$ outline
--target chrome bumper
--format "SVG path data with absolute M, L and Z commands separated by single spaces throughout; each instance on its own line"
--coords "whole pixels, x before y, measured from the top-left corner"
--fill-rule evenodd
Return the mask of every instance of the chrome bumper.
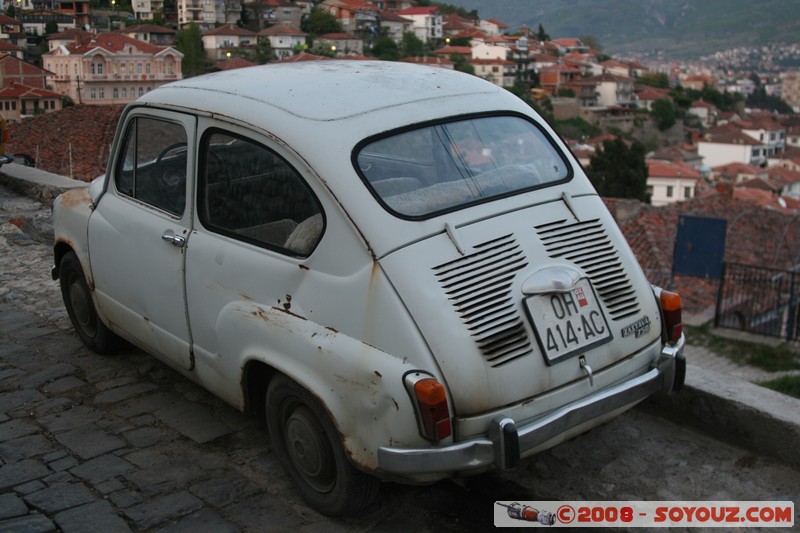
M 682 386 L 685 363 L 683 356 L 684 336 L 673 346 L 664 346 L 658 359 L 645 374 L 610 387 L 561 408 L 525 426 L 517 427 L 514 420 L 501 415 L 495 418 L 490 425 L 488 436 L 438 447 L 416 448 L 379 447 L 378 452 L 379 466 L 384 472 L 402 474 L 423 474 L 464 471 L 494 466 L 502 470 L 513 468 L 525 453 L 571 429 L 615 410 L 640 401 L 657 392 L 669 392 Z

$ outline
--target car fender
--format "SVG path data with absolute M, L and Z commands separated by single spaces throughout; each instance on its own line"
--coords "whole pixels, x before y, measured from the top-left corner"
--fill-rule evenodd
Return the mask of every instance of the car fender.
M 93 208 L 88 186 L 70 190 L 59 195 L 54 202 L 53 207 L 54 233 L 54 254 L 53 279 L 58 279 L 61 259 L 70 251 L 74 252 L 81 263 L 88 286 L 93 292 L 94 286 L 89 260 L 88 237 L 88 224 Z
M 405 358 L 399 358 L 329 327 L 325 327 L 280 307 L 267 307 L 248 301 L 236 301 L 227 305 L 219 317 L 217 328 L 220 346 L 224 346 L 223 359 L 240 362 L 236 371 L 242 373 L 249 364 L 258 361 L 293 379 L 317 397 L 326 409 L 339 432 L 345 449 L 355 464 L 366 471 L 374 471 L 378 467 L 377 452 L 378 446 L 422 446 L 431 445 L 420 436 L 411 400 L 403 384 L 402 375 L 417 368 Z M 436 369 L 420 369 L 437 376 Z

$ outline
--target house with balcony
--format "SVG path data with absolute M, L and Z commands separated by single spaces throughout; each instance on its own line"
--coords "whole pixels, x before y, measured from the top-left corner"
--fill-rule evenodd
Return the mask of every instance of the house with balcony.
M 22 24 L 24 32 L 29 36 L 41 36 L 45 35 L 45 29 L 48 23 L 55 22 L 59 33 L 75 27 L 75 16 L 60 13 L 54 10 L 46 9 L 35 9 L 37 10 L 25 11 L 17 16 Z
M 627 76 L 606 73 L 599 76 L 590 77 L 585 80 L 587 82 L 595 83 L 598 95 L 597 100 L 597 105 L 608 107 L 626 106 L 634 103 L 634 79 Z
M 705 129 L 716 126 L 719 115 L 719 110 L 712 104 L 705 102 L 701 98 L 701 100 L 694 101 L 686 113 L 689 115 L 694 116 L 700 126 Z
M 281 24 L 258 31 L 257 39 L 267 39 L 277 59 L 283 59 L 293 55 L 306 47 L 306 40 L 307 34 L 302 31 L 286 25 Z
M 431 42 L 438 43 L 443 37 L 443 18 L 437 6 L 423 6 L 421 7 L 412 7 L 397 11 L 397 15 L 411 20 L 413 24 L 412 30 L 419 39 L 425 43 Z
M 262 0 L 261 4 L 262 8 L 261 17 L 263 24 L 271 25 L 282 25 L 294 28 L 299 28 L 301 24 L 303 15 L 305 11 L 303 6 L 296 2 L 288 0 Z M 235 5 L 240 5 L 238 1 L 234 0 Z
M 131 26 L 119 30 L 119 32 L 137 40 L 159 46 L 172 46 L 176 44 L 177 33 L 175 29 L 153 24 L 147 24 L 145 25 Z
M 706 166 L 715 167 L 731 163 L 740 163 L 758 167 L 766 165 L 769 148 L 766 144 L 747 134 L 733 123 L 713 128 L 704 134 L 697 142 L 698 154 L 703 156 Z
M 162 0 L 132 0 L 131 4 L 136 20 L 151 20 L 161 17 L 163 13 L 164 1 Z
M 70 98 L 76 103 L 97 104 L 113 104 L 128 103 L 159 86 L 182 78 L 181 69 L 183 54 L 171 47 L 164 47 L 142 42 L 120 33 L 101 33 L 94 35 L 84 32 L 71 33 L 73 40 L 64 42 L 64 34 L 57 34 L 50 43 L 51 49 L 42 56 L 45 69 L 50 72 L 47 78 L 47 84 L 53 91 Z M 54 42 L 61 43 L 52 48 Z
M 251 30 L 246 29 L 233 24 L 226 24 L 221 26 L 202 32 L 202 40 L 206 56 L 213 62 L 227 58 L 235 55 L 242 57 L 250 56 L 254 50 L 257 43 L 257 33 Z
M 487 80 L 500 87 L 513 87 L 516 81 L 517 69 L 517 64 L 512 61 L 499 58 L 491 59 L 473 59 L 469 59 L 469 64 L 474 68 L 476 77 L 477 76 Z
M 314 46 L 320 46 L 322 49 L 331 51 L 335 57 L 341 57 L 351 55 L 363 55 L 364 47 L 364 42 L 363 38 L 347 33 L 331 33 L 320 36 L 316 41 Z
M 211 0 L 176 0 L 177 8 L 177 16 L 179 29 L 184 29 L 193 23 L 198 26 L 201 30 L 208 30 L 214 27 L 217 21 L 216 8 L 215 2 Z
M 379 13 L 380 25 L 380 31 L 391 38 L 397 43 L 401 43 L 404 33 L 412 31 L 413 23 L 412 21 L 389 11 L 382 11 Z
M 317 9 L 322 9 L 334 16 L 338 20 L 345 32 L 357 36 L 364 38 L 372 39 L 378 36 L 381 25 L 380 15 L 379 17 L 380 10 L 376 4 L 360 0 L 324 0 L 317 5 Z
M 681 162 L 673 162 L 657 160 L 650 160 L 646 162 L 648 168 L 647 189 L 651 199 L 651 204 L 655 206 L 667 205 L 694 197 L 697 184 L 701 177 L 700 171 Z
M 89 0 L 57 0 L 57 12 L 75 17 L 75 27 L 83 28 L 87 28 L 91 25 L 90 14 L 90 4 Z
M 55 92 L 39 87 L 33 87 L 19 83 L 13 82 L 0 88 L 0 115 L 8 122 L 18 122 L 24 118 L 60 110 L 62 106 L 62 96 Z

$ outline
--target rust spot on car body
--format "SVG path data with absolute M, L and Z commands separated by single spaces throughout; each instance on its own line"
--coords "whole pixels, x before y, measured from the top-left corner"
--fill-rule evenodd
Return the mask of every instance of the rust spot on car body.
M 308 320 L 307 318 L 299 315 L 292 312 L 287 309 L 279 307 L 273 307 L 271 308 L 275 310 L 292 316 L 299 319 L 304 320 Z
M 82 188 L 73 189 L 62 193 L 59 198 L 60 206 L 66 209 L 72 209 L 80 207 L 92 207 L 92 202 L 88 192 L 88 187 L 80 187 Z
M 282 304 L 284 309 L 287 311 L 289 311 L 291 307 L 291 300 L 292 298 L 290 294 L 287 294 L 286 297 L 286 301 Z
M 304 270 L 309 271 L 310 269 L 309 267 L 303 264 L 300 264 L 298 265 L 301 270 Z
M 376 371 L 378 370 L 374 371 L 374 373 L 378 378 L 382 378 L 382 374 L 378 371 Z
M 338 330 L 331 326 L 327 326 L 324 328 L 334 333 L 339 333 Z

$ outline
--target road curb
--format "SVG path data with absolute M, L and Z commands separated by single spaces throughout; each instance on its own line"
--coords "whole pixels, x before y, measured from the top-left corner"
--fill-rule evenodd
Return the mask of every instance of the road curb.
M 657 409 L 673 420 L 691 424 L 705 432 L 723 440 L 772 457 L 796 466 L 800 466 L 800 456 L 796 450 L 796 445 L 800 440 L 800 400 L 771 390 L 729 375 L 724 375 L 698 366 L 688 365 L 686 387 L 676 394 L 651 398 L 645 408 Z
M 0 184 L 5 186 L 14 192 L 34 199 L 49 204 L 60 194 L 68 190 L 88 186 L 88 183 L 19 164 L 11 163 L 2 166 L 0 170 Z

